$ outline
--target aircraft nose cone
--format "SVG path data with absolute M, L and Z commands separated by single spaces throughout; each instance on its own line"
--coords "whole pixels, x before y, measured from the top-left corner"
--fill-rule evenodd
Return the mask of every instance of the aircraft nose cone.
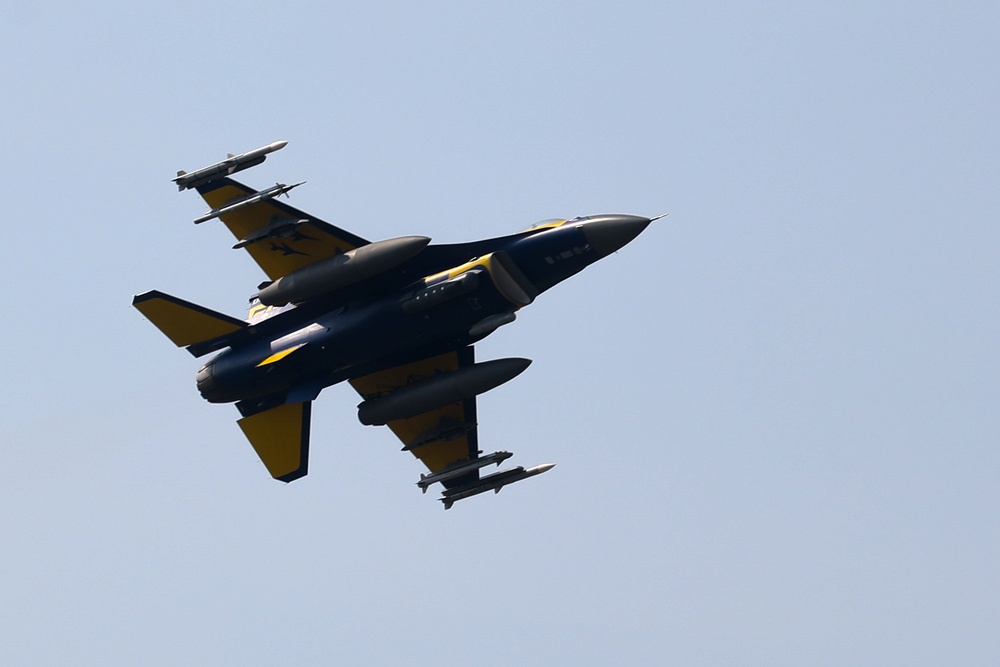
M 603 257 L 615 252 L 638 236 L 650 223 L 652 219 L 639 216 L 615 214 L 593 216 L 583 224 L 583 230 L 588 242 L 594 250 Z

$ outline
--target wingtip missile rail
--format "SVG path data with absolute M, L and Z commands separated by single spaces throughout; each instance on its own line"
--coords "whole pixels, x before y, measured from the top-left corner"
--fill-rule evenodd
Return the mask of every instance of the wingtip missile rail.
M 194 224 L 199 224 L 260 202 L 272 199 L 282 194 L 286 194 L 291 190 L 305 183 L 304 181 L 290 185 L 277 183 L 275 185 L 260 191 L 241 197 L 229 202 L 222 206 L 211 210 L 194 220 Z
M 505 486 L 546 472 L 555 466 L 553 462 L 526 469 L 520 466 L 486 476 L 468 486 L 445 490 L 439 499 L 444 505 L 445 510 L 450 509 L 456 501 L 491 491 L 498 493 Z
M 284 148 L 288 141 L 277 141 L 268 145 L 237 155 L 231 154 L 224 160 L 209 166 L 190 172 L 179 170 L 176 177 L 172 179 L 178 186 L 178 191 L 193 188 L 211 181 L 257 165 L 263 162 L 268 154 Z
M 499 465 L 505 460 L 513 456 L 511 452 L 501 450 L 476 459 L 451 466 L 439 472 L 427 475 L 422 474 L 420 480 L 416 483 L 424 494 L 433 483 L 442 482 L 456 478 L 493 464 Z

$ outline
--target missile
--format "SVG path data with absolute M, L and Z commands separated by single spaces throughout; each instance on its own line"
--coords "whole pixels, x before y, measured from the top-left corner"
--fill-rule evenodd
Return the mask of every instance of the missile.
M 454 371 L 440 373 L 433 377 L 395 390 L 383 397 L 363 401 L 358 407 L 358 418 L 363 425 L 383 425 L 389 422 L 412 417 L 454 403 L 469 399 L 492 389 L 512 379 L 524 371 L 532 360 L 520 358 L 505 358 L 471 365 Z
M 374 242 L 314 263 L 292 272 L 276 280 L 258 293 L 262 304 L 279 306 L 292 302 L 296 303 L 319 296 L 375 276 L 399 265 L 417 254 L 429 244 L 431 238 L 422 236 L 408 236 Z
M 287 145 L 288 141 L 277 141 L 263 147 L 237 155 L 229 153 L 226 160 L 214 164 L 189 173 L 182 170 L 178 171 L 177 175 L 173 180 L 178 186 L 178 190 L 182 191 L 257 165 L 263 162 L 268 154 L 281 149 Z
M 233 249 L 239 249 L 267 239 L 281 238 L 294 235 L 298 227 L 303 224 L 308 223 L 309 219 L 301 219 L 295 220 L 276 217 L 271 223 L 250 233 L 233 246 Z
M 271 199 L 282 194 L 286 194 L 291 190 L 305 183 L 301 182 L 295 184 L 289 185 L 278 183 L 274 186 L 268 188 L 233 200 L 220 207 L 212 209 L 208 212 L 194 220 L 194 224 L 199 224 L 246 207 Z
M 498 466 L 505 460 L 514 455 L 510 452 L 504 451 L 498 451 L 491 454 L 469 461 L 460 462 L 448 467 L 440 472 L 428 475 L 421 474 L 420 480 L 416 483 L 425 494 L 428 487 L 434 483 L 441 482 L 456 478 L 494 463 Z
M 540 465 L 527 469 L 520 466 L 493 474 L 482 478 L 478 481 L 465 487 L 445 490 L 439 499 L 444 505 L 444 509 L 450 509 L 454 503 L 460 500 L 484 493 L 491 490 L 497 493 L 505 486 L 546 472 L 556 465 L 552 463 Z

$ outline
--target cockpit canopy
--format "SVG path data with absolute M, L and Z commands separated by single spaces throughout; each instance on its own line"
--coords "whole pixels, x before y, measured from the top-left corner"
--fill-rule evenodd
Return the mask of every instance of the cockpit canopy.
M 522 232 L 532 231 L 541 229 L 558 227 L 564 224 L 567 220 L 563 218 L 549 218 L 540 221 L 524 229 L 520 230 Z

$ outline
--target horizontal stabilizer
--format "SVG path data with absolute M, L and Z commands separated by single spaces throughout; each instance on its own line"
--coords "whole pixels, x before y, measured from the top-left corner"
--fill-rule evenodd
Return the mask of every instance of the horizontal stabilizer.
M 217 339 L 240 331 L 247 327 L 246 322 L 183 300 L 161 292 L 155 290 L 134 296 L 132 304 L 178 347 L 184 347 Z
M 238 420 L 238 424 L 273 478 L 287 483 L 305 476 L 308 471 L 308 463 L 311 402 L 302 402 L 281 405 Z

